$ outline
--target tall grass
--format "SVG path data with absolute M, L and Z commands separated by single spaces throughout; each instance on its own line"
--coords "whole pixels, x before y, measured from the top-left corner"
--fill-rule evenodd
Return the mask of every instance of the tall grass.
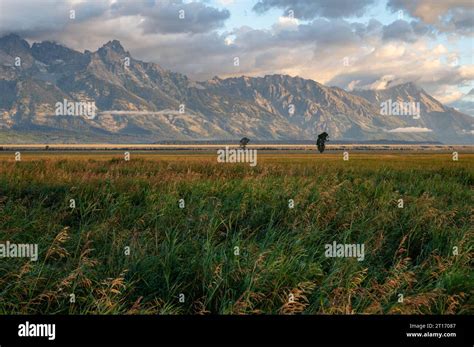
M 119 159 L 68 159 L 46 156 L 38 160 L 16 162 L 4 160 L 0 164 L 0 242 L 39 243 L 40 256 L 37 262 L 16 258 L 0 258 L 0 314 L 7 314 L 157 314 L 351 314 L 356 313 L 379 314 L 473 314 L 473 173 L 474 156 L 467 155 L 458 162 L 451 161 L 449 155 L 352 155 L 347 163 L 338 156 L 262 156 L 256 168 L 243 164 L 217 164 L 214 157 L 133 157 L 129 163 Z M 353 258 L 325 258 L 324 245 L 334 241 L 341 243 L 364 243 L 366 252 L 364 262 Z M 404 199 L 404 209 L 396 207 L 399 197 Z M 69 208 L 69 199 L 75 199 L 76 209 Z M 181 198 L 186 202 L 183 210 L 177 204 Z M 294 199 L 295 207 L 289 208 L 288 199 Z M 459 255 L 453 255 L 453 247 L 458 247 Z M 75 294 L 75 303 L 70 302 L 71 294 Z M 125 254 L 126 247 L 130 247 L 130 255 Z

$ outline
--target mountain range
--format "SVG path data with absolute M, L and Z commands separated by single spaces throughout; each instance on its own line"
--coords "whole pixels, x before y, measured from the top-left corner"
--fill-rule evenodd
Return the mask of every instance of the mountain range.
M 337 87 L 329 87 L 312 80 L 278 74 L 261 77 L 235 77 L 223 79 L 215 77 L 207 81 L 195 81 L 182 74 L 166 70 L 157 64 L 134 59 L 117 40 L 111 40 L 94 52 L 89 51 L 79 52 L 54 42 L 45 41 L 31 45 L 17 35 L 11 34 L 0 38 L 0 142 L 83 143 L 151 143 L 163 141 L 220 140 L 238 139 L 245 136 L 253 140 L 273 141 L 311 140 L 325 130 L 332 140 L 357 141 L 378 140 L 431 141 L 474 144 L 474 118 L 441 103 L 413 83 L 400 84 L 383 90 L 359 90 L 350 92 Z M 94 117 L 74 116 L 57 113 L 57 104 L 65 101 L 94 103 L 97 111 Z M 420 117 L 382 114 L 381 104 L 388 102 L 419 102 Z

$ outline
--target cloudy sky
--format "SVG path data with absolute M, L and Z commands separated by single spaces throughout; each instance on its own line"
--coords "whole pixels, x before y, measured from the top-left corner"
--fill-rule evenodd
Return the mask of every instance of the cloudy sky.
M 441 101 L 447 103 L 459 101 L 474 88 L 473 40 L 474 9 L 473 0 L 208 0 L 196 1 L 174 0 L 0 0 L 0 35 L 17 32 L 31 43 L 45 40 L 56 41 L 74 49 L 95 51 L 109 40 L 116 39 L 137 59 L 155 62 L 168 69 L 184 73 L 197 80 L 209 79 L 216 75 L 222 77 L 246 75 L 253 76 L 280 73 L 309 78 L 328 85 L 334 85 L 350 90 L 356 88 L 384 88 L 388 83 L 415 82 Z M 234 66 L 235 57 L 239 57 L 239 66 Z M 75 11 L 75 18 L 70 19 L 71 10 Z

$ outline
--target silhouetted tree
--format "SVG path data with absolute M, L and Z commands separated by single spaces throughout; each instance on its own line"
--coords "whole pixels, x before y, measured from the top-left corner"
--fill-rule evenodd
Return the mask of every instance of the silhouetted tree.
M 325 132 L 319 134 L 316 142 L 317 147 L 320 153 L 322 153 L 325 149 L 325 142 L 330 140 L 328 139 L 329 135 Z
M 247 145 L 250 141 L 251 140 L 246 137 L 243 137 L 240 141 L 240 147 L 244 149 L 245 149 Z

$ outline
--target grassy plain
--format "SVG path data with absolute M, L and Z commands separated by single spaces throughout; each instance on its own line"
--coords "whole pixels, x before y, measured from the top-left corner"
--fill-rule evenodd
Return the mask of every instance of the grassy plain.
M 381 152 L 351 153 L 349 161 L 342 161 L 342 152 L 327 153 L 279 151 L 258 152 L 258 165 L 216 163 L 216 154 L 204 151 L 132 152 L 130 161 L 123 161 L 123 152 L 22 152 L 21 162 L 14 162 L 14 152 L 0 152 L 0 242 L 38 243 L 40 254 L 37 262 L 19 258 L 0 258 L 0 314 L 68 314 L 353 314 L 474 314 L 472 261 L 474 238 L 473 213 L 474 154 L 460 153 L 459 161 L 453 161 L 450 153 L 417 153 Z M 365 244 L 365 259 L 326 257 L 324 246 L 333 242 Z M 76 208 L 70 208 L 70 199 L 75 199 Z M 404 202 L 403 209 L 397 206 L 400 197 Z M 294 208 L 289 208 L 289 199 L 294 199 Z M 179 207 L 179 199 L 184 199 L 184 208 Z

